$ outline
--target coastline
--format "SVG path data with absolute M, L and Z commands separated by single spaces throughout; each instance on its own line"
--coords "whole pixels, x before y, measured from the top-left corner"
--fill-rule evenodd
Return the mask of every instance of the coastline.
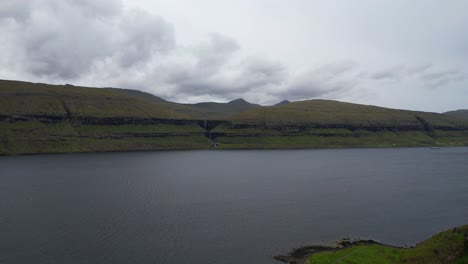
M 285 150 L 283 151 L 294 150 L 335 150 L 358 149 L 392 149 L 396 148 L 400 149 L 409 148 L 426 148 L 432 150 L 439 150 L 445 148 L 459 148 L 468 147 L 468 145 L 456 145 L 442 146 L 440 145 L 436 146 L 430 145 L 425 146 L 349 146 L 351 147 L 343 146 L 317 147 L 294 147 L 262 148 L 212 148 L 176 148 L 154 149 L 139 149 L 117 150 L 101 150 L 79 151 L 74 151 L 62 152 L 58 151 L 52 152 L 42 152 L 20 153 L 4 153 L 0 152 L 0 157 L 17 156 L 51 155 L 72 154 L 91 154 L 114 153 L 141 152 L 163 152 L 186 151 L 199 151 L 203 150 L 208 151 L 246 151 L 250 150 L 254 151 L 259 150 L 274 150 L 278 151 Z
M 353 263 L 360 263 L 359 261 L 372 259 L 371 263 L 429 263 L 440 264 L 453 263 L 460 264 L 467 263 L 468 259 L 468 225 L 464 225 L 441 232 L 424 241 L 412 247 L 402 247 L 385 244 L 372 240 L 361 240 L 351 241 L 347 238 L 335 241 L 330 245 L 317 245 L 303 246 L 292 250 L 285 255 L 277 255 L 272 258 L 278 261 L 289 264 L 307 264 L 312 263 L 312 258 L 316 257 L 318 263 L 337 263 L 343 260 Z

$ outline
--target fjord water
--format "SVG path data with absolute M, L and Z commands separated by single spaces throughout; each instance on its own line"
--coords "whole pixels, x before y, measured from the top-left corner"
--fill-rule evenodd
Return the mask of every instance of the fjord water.
M 0 263 L 62 263 L 152 263 L 156 264 L 183 263 L 275 263 L 272 256 L 309 242 L 328 241 L 344 237 L 370 238 L 395 245 L 412 245 L 440 231 L 468 222 L 468 148 L 443 148 L 439 150 L 424 148 L 402 148 L 396 149 L 291 150 L 277 151 L 176 151 L 0 157 Z

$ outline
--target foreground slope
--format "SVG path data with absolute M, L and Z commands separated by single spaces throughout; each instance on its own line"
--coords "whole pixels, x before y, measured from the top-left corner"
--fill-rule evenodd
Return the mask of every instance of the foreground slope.
M 360 241 L 353 243 L 341 242 L 341 248 L 311 247 L 307 247 L 301 248 L 292 252 L 287 256 L 277 256 L 276 259 L 289 263 L 329 264 L 334 263 L 360 263 L 364 264 L 369 263 L 396 264 L 459 264 L 468 263 L 468 224 L 442 232 L 419 244 L 414 247 L 408 248 L 401 248 L 384 245 L 371 241 Z
M 257 108 L 229 117 L 230 122 L 217 127 L 212 131 L 216 141 L 220 147 L 233 148 L 299 148 L 322 147 L 367 147 L 416 146 L 451 146 L 468 145 L 467 123 L 459 119 L 441 114 L 391 109 L 374 106 L 363 105 L 324 100 L 309 100 L 268 107 Z

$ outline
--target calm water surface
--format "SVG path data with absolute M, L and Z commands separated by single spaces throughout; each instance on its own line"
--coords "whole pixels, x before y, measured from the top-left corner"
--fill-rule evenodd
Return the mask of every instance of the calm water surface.
M 286 151 L 190 151 L 55 155 L 0 157 L 0 263 L 68 264 L 99 263 L 107 264 L 150 263 L 158 264 L 181 263 L 244 263 L 267 264 L 276 263 L 271 257 L 308 242 L 328 241 L 346 236 L 368 238 L 399 245 L 411 245 L 447 228 L 468 223 L 468 148 L 444 148 L 437 150 L 422 148 L 401 149 L 290 150 Z

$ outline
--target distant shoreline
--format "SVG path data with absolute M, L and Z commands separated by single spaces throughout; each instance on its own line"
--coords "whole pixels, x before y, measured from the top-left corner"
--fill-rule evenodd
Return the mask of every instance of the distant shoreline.
M 462 145 L 458 146 L 438 146 L 437 149 L 432 149 L 432 146 L 401 146 L 385 147 L 379 146 L 373 147 L 369 146 L 357 147 L 330 147 L 326 148 L 322 147 L 318 148 L 216 148 L 202 148 L 196 149 L 192 148 L 180 149 L 175 149 L 133 150 L 122 150 L 100 151 L 91 151 L 69 152 L 50 152 L 28 153 L 10 154 L 0 153 L 0 157 L 25 156 L 48 155 L 58 155 L 81 154 L 94 154 L 117 153 L 127 153 L 150 152 L 166 152 L 189 151 L 250 151 L 263 151 L 261 150 L 270 151 L 276 151 L 307 150 L 336 150 L 359 149 L 402 149 L 409 148 L 413 149 L 418 148 L 424 148 L 430 150 L 437 150 L 447 148 L 463 148 L 468 147 L 468 145 Z

